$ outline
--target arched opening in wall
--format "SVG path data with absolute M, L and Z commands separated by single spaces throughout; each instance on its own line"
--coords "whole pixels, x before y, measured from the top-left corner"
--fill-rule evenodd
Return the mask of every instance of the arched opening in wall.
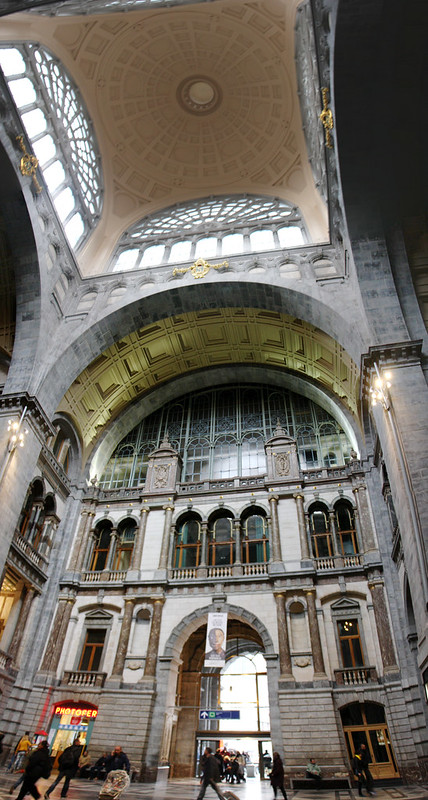
M 396 778 L 400 775 L 397 765 L 386 721 L 384 708 L 381 704 L 370 702 L 364 703 L 352 703 L 342 708 L 340 712 L 349 757 L 350 761 L 361 744 L 365 744 L 370 756 L 370 771 L 375 779 L 387 779 Z
M 231 768 L 237 772 L 239 768 L 232 763 L 238 753 L 244 756 L 246 777 L 264 778 L 263 754 L 266 750 L 271 759 L 272 753 L 270 734 L 270 714 L 267 672 L 263 643 L 258 633 L 249 625 L 237 619 L 229 619 L 227 628 L 226 661 L 224 667 L 204 667 L 204 658 L 206 639 L 206 625 L 203 625 L 191 634 L 182 651 L 176 701 L 178 711 L 171 741 L 171 777 L 191 777 L 199 774 L 200 759 L 207 745 L 215 752 L 219 749 L 229 754 Z
M 23 579 L 18 576 L 13 570 L 7 567 L 0 590 L 0 649 L 7 654 L 15 628 L 17 623 L 25 592 L 25 587 Z

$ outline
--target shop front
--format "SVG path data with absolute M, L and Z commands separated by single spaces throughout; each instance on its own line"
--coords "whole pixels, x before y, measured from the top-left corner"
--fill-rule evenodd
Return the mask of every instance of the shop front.
M 56 757 L 78 738 L 83 747 L 87 747 L 89 743 L 94 725 L 98 712 L 98 708 L 94 705 L 88 702 L 81 701 L 77 702 L 71 700 L 54 704 L 52 711 L 52 715 L 51 724 L 49 729 L 48 740 L 51 754 Z

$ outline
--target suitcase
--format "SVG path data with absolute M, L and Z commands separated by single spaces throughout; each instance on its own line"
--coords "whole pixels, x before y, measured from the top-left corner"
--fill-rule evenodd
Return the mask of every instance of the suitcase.
M 125 770 L 114 770 L 109 772 L 100 790 L 99 795 L 100 800 L 118 800 L 125 789 L 129 786 L 130 782 L 129 776 Z
M 223 789 L 221 789 L 223 795 L 226 800 L 241 800 L 243 799 L 238 797 L 238 796 L 228 789 L 223 791 Z

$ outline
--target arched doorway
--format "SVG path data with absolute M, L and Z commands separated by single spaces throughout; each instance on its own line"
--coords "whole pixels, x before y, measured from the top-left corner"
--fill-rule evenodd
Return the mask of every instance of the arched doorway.
M 370 755 L 370 770 L 375 779 L 387 779 L 400 777 L 390 739 L 383 706 L 377 703 L 365 702 L 367 703 L 353 703 L 341 709 L 341 717 L 350 761 L 361 744 L 365 743 Z
M 207 745 L 214 750 L 225 747 L 228 751 L 246 753 L 248 776 L 263 778 L 262 753 L 267 750 L 271 755 L 269 701 L 268 696 L 267 671 L 263 644 L 258 633 L 248 624 L 236 619 L 229 619 L 228 625 L 226 651 L 226 665 L 222 668 L 204 667 L 206 628 L 205 623 L 191 634 L 182 651 L 182 662 L 179 674 L 177 697 L 178 717 L 171 745 L 171 777 L 189 777 L 197 774 L 201 754 Z M 219 719 L 213 712 L 220 711 L 225 712 L 236 712 L 229 718 Z

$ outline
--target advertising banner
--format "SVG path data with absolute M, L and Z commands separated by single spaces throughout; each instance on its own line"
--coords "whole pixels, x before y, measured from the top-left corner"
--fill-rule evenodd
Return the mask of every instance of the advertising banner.
M 227 613 L 209 613 L 208 617 L 207 632 L 205 652 L 204 666 L 209 667 L 224 667 L 226 656 L 227 620 Z

